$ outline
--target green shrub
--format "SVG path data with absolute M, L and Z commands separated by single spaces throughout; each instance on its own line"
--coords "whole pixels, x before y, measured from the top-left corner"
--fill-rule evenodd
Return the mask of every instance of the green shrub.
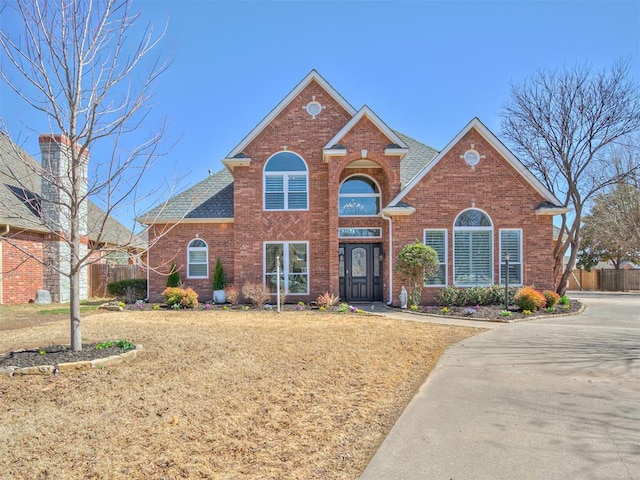
M 440 290 L 436 297 L 436 304 L 446 306 L 451 306 L 456 305 L 457 300 L 459 295 L 460 295 L 461 289 L 453 286 L 447 286 Z
M 175 308 L 176 306 L 179 308 L 195 308 L 198 304 L 198 294 L 190 288 L 169 287 L 164 290 L 162 294 L 165 300 L 165 303 L 170 307 Z
M 546 300 L 543 294 L 531 287 L 526 286 L 519 289 L 514 298 L 514 302 L 523 310 L 535 311 L 546 307 Z
M 478 287 L 460 288 L 453 286 L 448 286 L 442 289 L 436 297 L 436 301 L 439 305 L 448 306 L 460 306 L 493 305 L 504 305 L 505 301 L 504 295 L 505 291 L 504 286 L 498 285 L 493 285 L 486 287 Z M 513 299 L 519 287 L 509 287 L 508 292 L 510 300 Z
M 560 295 L 553 291 L 547 290 L 543 292 L 543 294 L 546 300 L 546 304 L 547 308 L 553 308 L 557 304 L 560 299 Z
M 130 301 L 134 301 L 138 299 L 145 299 L 147 295 L 147 279 L 128 279 L 107 283 L 107 290 L 110 295 L 121 298 L 126 298 Z
M 558 302 L 559 304 L 564 306 L 568 306 L 570 302 L 569 298 L 565 295 L 563 295 L 559 300 Z
M 407 276 L 410 281 L 409 300 L 410 305 L 419 305 L 421 298 L 422 288 L 426 280 L 432 277 L 437 273 L 440 266 L 437 254 L 433 248 L 425 245 L 419 241 L 414 243 L 405 245 L 397 255 L 396 260 L 395 270 L 400 273 Z
M 180 275 L 174 262 L 171 266 L 170 272 L 167 278 L 166 287 L 178 287 L 180 283 Z
M 226 279 L 221 261 L 218 256 L 216 262 L 213 279 L 213 290 L 224 290 L 226 286 Z

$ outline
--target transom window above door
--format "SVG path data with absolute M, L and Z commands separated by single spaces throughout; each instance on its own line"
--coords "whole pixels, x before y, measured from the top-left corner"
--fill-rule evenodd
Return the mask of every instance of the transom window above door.
M 277 153 L 266 162 L 264 169 L 264 210 L 308 210 L 308 171 L 306 163 L 300 156 L 292 152 L 285 151 Z
M 339 188 L 339 216 L 375 216 L 379 214 L 380 210 L 380 190 L 376 182 L 370 177 L 363 175 L 355 175 L 346 179 Z

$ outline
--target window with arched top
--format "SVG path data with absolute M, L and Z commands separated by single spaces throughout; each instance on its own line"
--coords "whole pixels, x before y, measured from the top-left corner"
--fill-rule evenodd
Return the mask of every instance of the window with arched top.
M 354 175 L 346 179 L 339 188 L 339 216 L 375 216 L 379 214 L 380 210 L 380 190 L 376 182 L 370 177 L 363 175 Z
M 204 240 L 197 238 L 190 241 L 187 248 L 187 278 L 195 279 L 200 278 L 208 278 L 208 245 Z
M 470 209 L 462 212 L 456 217 L 453 230 L 454 240 L 454 284 L 460 286 L 493 285 L 493 223 L 486 213 L 477 209 Z
M 264 185 L 264 210 L 308 210 L 308 170 L 305 162 L 300 156 L 292 152 L 285 151 L 274 154 L 265 164 L 263 177 Z

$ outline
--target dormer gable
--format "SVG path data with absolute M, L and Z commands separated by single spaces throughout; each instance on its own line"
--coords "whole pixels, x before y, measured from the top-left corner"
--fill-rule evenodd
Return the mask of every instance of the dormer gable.
M 341 142 L 350 131 L 364 118 L 368 119 L 389 141 L 388 145 L 384 148 L 384 154 L 392 156 L 396 155 L 402 158 L 408 151 L 408 147 L 404 141 L 392 130 L 365 104 L 352 118 L 326 145 L 323 149 L 323 161 L 326 163 L 328 159 L 334 156 L 343 156 L 347 154 L 347 150 Z

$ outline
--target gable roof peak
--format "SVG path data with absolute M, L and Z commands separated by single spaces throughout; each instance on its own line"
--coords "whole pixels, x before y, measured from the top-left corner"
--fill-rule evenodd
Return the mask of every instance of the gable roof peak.
M 399 148 L 404 149 L 408 148 L 405 142 L 390 128 L 373 111 L 366 103 L 337 134 L 328 142 L 324 148 L 326 150 L 331 149 L 334 145 L 339 144 L 341 139 L 364 117 L 367 117 L 390 141 L 390 145 L 397 145 L 397 147 L 388 147 L 391 148 Z
M 502 142 L 491 130 L 482 123 L 478 117 L 473 117 L 467 124 L 447 145 L 443 150 L 414 177 L 390 203 L 391 206 L 402 200 L 437 163 L 471 130 L 474 129 L 480 133 L 509 163 L 545 200 L 556 206 L 549 214 L 556 214 L 568 212 L 569 210 L 563 207 L 559 199 L 548 189 L 543 184 Z M 547 212 L 539 212 L 543 215 Z
M 244 138 L 225 158 L 232 158 L 243 151 L 252 140 L 256 138 L 271 121 L 288 106 L 290 102 L 296 98 L 301 91 L 305 88 L 313 81 L 317 83 L 341 106 L 352 116 L 356 114 L 356 109 L 333 87 L 313 68 L 257 125 Z

